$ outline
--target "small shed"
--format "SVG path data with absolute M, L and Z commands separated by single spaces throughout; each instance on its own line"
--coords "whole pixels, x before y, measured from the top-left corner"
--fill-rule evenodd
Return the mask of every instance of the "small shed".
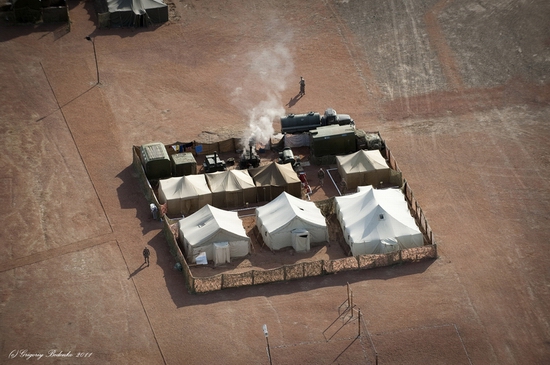
M 188 175 L 193 175 L 197 173 L 197 164 L 195 158 L 191 152 L 185 152 L 181 153 L 178 153 L 171 155 L 172 169 L 172 176 L 176 177 Z
M 163 179 L 171 177 L 171 163 L 170 158 L 164 144 L 157 142 L 150 143 L 141 145 L 140 150 L 142 163 L 144 167 L 147 178 L 151 180 Z
M 333 155 L 342 155 L 351 153 L 357 150 L 356 146 L 355 127 L 351 125 L 327 125 L 310 131 L 310 145 L 312 153 L 315 157 L 319 157 Z

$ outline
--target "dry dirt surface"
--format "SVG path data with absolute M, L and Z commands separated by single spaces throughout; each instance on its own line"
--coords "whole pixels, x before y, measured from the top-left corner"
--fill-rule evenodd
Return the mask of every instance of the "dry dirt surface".
M 550 188 L 550 5 L 549 1 L 421 0 L 352 0 L 254 1 L 182 0 L 171 4 L 171 22 L 147 29 L 97 29 L 93 2 L 69 1 L 71 25 L 12 25 L 0 20 L 0 203 L 0 364 L 22 364 L 39 358 L 42 364 L 269 364 L 262 326 L 267 324 L 272 364 L 375 364 L 402 364 L 550 364 Z M 440 257 L 433 261 L 197 295 L 188 294 L 161 232 L 161 222 L 151 220 L 148 205 L 132 171 L 131 146 L 155 141 L 168 142 L 241 133 L 260 116 L 286 112 L 322 111 L 329 106 L 354 118 L 360 129 L 382 132 L 434 230 Z M 339 307 L 347 298 L 347 282 L 363 318 L 339 316 Z M 151 266 L 143 266 L 142 248 L 151 248 Z M 298 97 L 300 75 L 306 79 L 306 95 Z M 267 125 L 257 128 L 251 130 L 270 133 Z

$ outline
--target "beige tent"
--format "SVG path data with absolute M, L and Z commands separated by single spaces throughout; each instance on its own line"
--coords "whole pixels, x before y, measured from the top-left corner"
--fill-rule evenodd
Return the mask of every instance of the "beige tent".
M 179 221 L 180 236 L 183 240 L 185 253 L 187 260 L 192 263 L 196 262 L 197 258 L 201 253 L 205 253 L 206 259 L 214 261 L 215 264 L 222 264 L 226 262 L 230 262 L 231 258 L 247 256 L 250 251 L 250 240 L 237 213 L 223 210 L 207 205 L 193 214 Z
M 301 198 L 301 182 L 296 173 L 292 168 L 291 164 L 280 164 L 273 162 L 272 163 L 249 170 L 249 172 L 253 179 L 257 188 L 258 201 L 270 201 L 274 199 L 283 192 L 286 192 L 296 197 Z
M 218 208 L 229 209 L 243 207 L 248 203 L 256 203 L 257 199 L 256 192 L 256 187 L 252 178 L 247 170 L 230 170 L 205 174 L 209 186 L 212 193 L 212 205 Z
M 391 169 L 381 154 L 379 150 L 360 150 L 352 154 L 336 157 L 338 170 L 341 177 L 346 180 L 346 185 L 348 190 L 354 190 L 359 186 L 364 186 L 371 185 L 378 188 L 381 184 L 386 185 L 401 185 L 401 174 Z
M 205 176 L 201 175 L 191 175 L 160 180 L 158 189 L 159 201 L 162 204 L 167 203 L 167 215 L 173 217 L 192 214 L 207 204 L 212 204 L 212 194 L 207 184 Z

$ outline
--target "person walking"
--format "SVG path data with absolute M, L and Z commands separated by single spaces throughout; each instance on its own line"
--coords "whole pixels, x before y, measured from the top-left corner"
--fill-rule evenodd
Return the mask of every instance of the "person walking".
M 323 170 L 324 169 L 320 168 L 317 175 L 318 177 L 320 186 L 323 187 L 324 183 L 324 179 L 325 175 Z
M 305 81 L 303 77 L 301 77 L 300 80 L 299 84 L 300 86 L 300 90 L 299 95 L 305 95 Z
M 143 251 L 143 254 L 145 262 L 147 265 L 148 266 L 149 266 L 149 262 L 150 252 L 148 248 L 146 246 Z

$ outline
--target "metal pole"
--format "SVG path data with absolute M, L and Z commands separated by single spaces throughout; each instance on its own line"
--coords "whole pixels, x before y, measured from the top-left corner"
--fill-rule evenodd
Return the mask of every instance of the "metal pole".
M 267 347 L 268 358 L 269 360 L 270 365 L 272 365 L 272 361 L 270 351 L 270 349 L 268 337 L 266 337 Z
M 265 338 L 266 338 L 267 350 L 268 357 L 270 365 L 272 365 L 272 361 L 270 351 L 270 347 L 268 337 L 268 333 L 267 326 L 265 323 L 263 326 L 263 330 Z
M 359 308 L 358 313 L 358 337 L 361 337 L 361 311 Z
M 86 36 L 85 39 L 91 42 L 93 47 L 94 56 L 96 69 L 96 79 L 97 77 L 96 85 L 99 85 L 100 83 L 99 72 L 97 56 L 96 52 L 95 43 L 94 39 L 89 36 Z

